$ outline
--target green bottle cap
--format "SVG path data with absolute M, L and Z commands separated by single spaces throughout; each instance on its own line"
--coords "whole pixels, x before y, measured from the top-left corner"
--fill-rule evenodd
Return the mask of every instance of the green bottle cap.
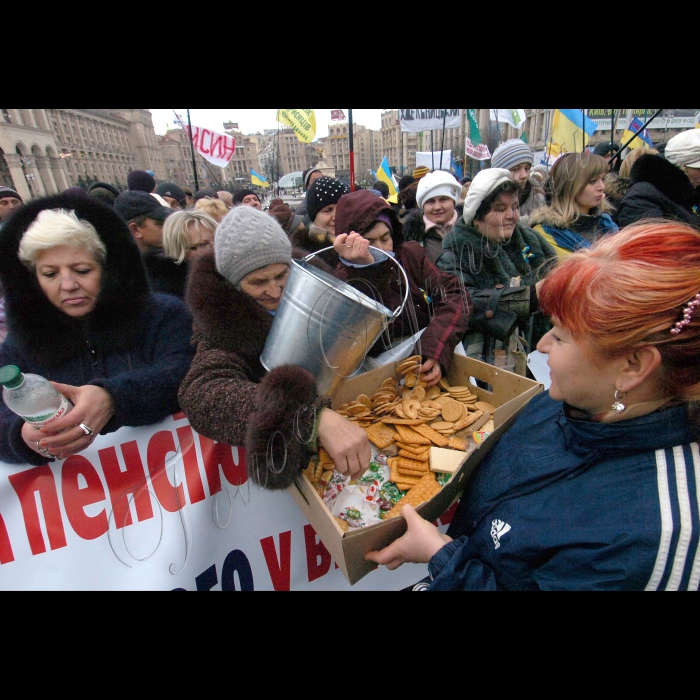
M 0 368 L 0 384 L 8 388 L 14 388 L 22 384 L 24 378 L 19 368 L 14 365 L 7 365 Z

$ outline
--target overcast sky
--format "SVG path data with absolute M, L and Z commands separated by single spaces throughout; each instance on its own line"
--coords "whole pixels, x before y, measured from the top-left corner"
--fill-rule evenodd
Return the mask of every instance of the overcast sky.
M 278 125 L 276 118 L 277 109 L 190 109 L 190 118 L 192 125 L 206 128 L 213 131 L 224 132 L 223 125 L 227 121 L 237 122 L 242 133 L 251 134 L 258 131 L 262 133 L 264 129 L 276 129 Z M 154 128 L 157 135 L 164 135 L 167 129 L 176 128 L 173 123 L 175 119 L 174 111 L 187 120 L 187 109 L 151 109 Z M 362 125 L 373 130 L 380 130 L 382 109 L 352 109 L 353 124 Z M 331 113 L 331 109 L 315 109 L 316 123 L 316 139 L 327 136 Z M 342 109 L 347 119 L 349 109 Z

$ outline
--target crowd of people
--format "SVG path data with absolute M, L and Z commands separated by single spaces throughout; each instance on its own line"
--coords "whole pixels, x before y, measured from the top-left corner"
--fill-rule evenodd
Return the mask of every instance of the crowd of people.
M 354 188 L 311 167 L 303 173 L 304 199 L 296 209 L 275 198 L 264 211 L 261 196 L 251 189 L 193 191 L 138 169 L 129 174 L 126 192 L 102 182 L 25 202 L 13 187 L 0 187 L 0 366 L 11 364 L 48 378 L 75 406 L 49 428 L 37 429 L 0 405 L 0 461 L 35 465 L 81 453 L 97 437 L 127 426 L 150 425 L 181 409 L 199 433 L 225 444 L 245 446 L 250 479 L 261 488 L 279 490 L 293 485 L 312 456 L 324 448 L 340 473 L 359 477 L 369 466 L 372 448 L 365 431 L 331 408 L 331 398 L 318 392 L 314 374 L 295 365 L 266 370 L 260 360 L 295 259 L 309 259 L 319 270 L 401 312 L 370 348 L 359 372 L 387 361 L 387 349 L 420 355 L 420 375 L 428 388 L 447 375 L 456 350 L 493 365 L 517 355 L 509 370 L 529 375 L 524 357 L 535 349 L 547 355 L 552 385 L 532 401 L 474 472 L 446 535 L 406 505 L 407 533 L 367 559 L 394 569 L 405 562 L 427 562 L 431 576 L 416 590 L 636 589 L 699 588 L 700 524 L 700 239 L 700 128 L 673 136 L 663 148 L 562 154 L 551 167 L 534 163 L 534 151 L 519 138 L 499 145 L 488 166 L 458 181 L 450 172 L 420 167 L 400 180 L 394 197 L 380 180 L 367 189 Z

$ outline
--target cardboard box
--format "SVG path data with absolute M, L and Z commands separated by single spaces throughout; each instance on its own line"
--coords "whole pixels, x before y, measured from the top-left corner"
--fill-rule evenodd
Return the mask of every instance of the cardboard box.
M 465 461 L 439 493 L 416 510 L 427 520 L 434 521 L 461 496 L 468 478 L 532 397 L 543 390 L 543 385 L 521 376 L 461 355 L 455 355 L 451 369 L 446 378 L 454 386 L 466 386 L 481 399 L 497 407 L 493 417 L 495 430 Z M 303 497 L 295 487 L 288 489 L 351 585 L 372 571 L 375 565 L 363 559 L 367 552 L 383 548 L 406 532 L 405 520 L 400 516 L 371 526 L 343 531 L 311 483 L 302 474 L 301 487 Z M 385 378 L 396 376 L 396 362 L 347 380 L 340 388 L 333 399 L 333 409 L 354 399 L 361 393 L 371 396 Z M 486 390 L 469 383 L 472 377 L 488 383 L 494 391 Z

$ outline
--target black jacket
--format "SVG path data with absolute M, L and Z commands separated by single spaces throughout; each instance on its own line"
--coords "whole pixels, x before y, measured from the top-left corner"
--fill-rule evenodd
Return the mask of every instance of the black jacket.
M 676 166 L 661 156 L 649 154 L 641 157 L 632 167 L 630 174 L 630 187 L 620 202 L 616 215 L 617 224 L 622 227 L 643 219 L 654 218 L 661 218 L 680 221 L 700 229 L 700 217 L 691 210 L 695 200 L 696 192 L 687 176 Z

